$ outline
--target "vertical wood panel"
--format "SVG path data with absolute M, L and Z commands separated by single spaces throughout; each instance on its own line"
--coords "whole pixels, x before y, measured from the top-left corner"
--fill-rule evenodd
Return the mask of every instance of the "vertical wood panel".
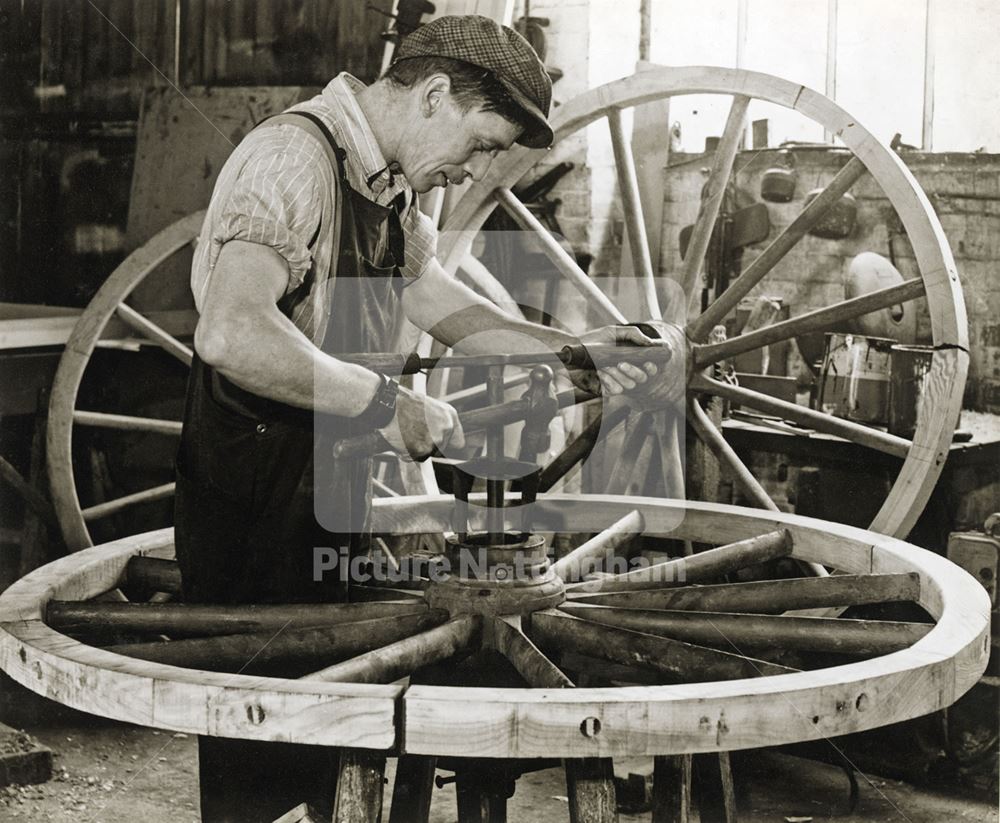
M 181 45 L 182 79 L 185 85 L 204 84 L 204 74 L 205 31 L 204 16 L 204 0 L 182 0 L 181 17 Z

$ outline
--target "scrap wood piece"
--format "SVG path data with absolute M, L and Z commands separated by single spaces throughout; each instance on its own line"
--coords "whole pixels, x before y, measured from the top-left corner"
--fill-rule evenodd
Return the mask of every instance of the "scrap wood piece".
M 24 732 L 16 730 L 0 723 L 0 788 L 11 785 L 19 785 L 43 783 L 51 779 L 52 769 L 52 751 Z

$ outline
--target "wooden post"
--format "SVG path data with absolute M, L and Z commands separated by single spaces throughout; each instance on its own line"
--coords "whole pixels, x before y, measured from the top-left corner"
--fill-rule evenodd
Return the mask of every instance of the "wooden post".
M 737 815 L 734 788 L 728 751 L 715 754 L 693 755 L 694 782 L 695 790 L 701 823 L 737 823 Z
M 384 752 L 358 749 L 346 749 L 341 749 L 333 818 L 334 823 L 370 823 L 381 819 L 384 773 L 386 756 Z
M 571 823 L 613 823 L 618 820 L 612 761 L 610 758 L 588 758 L 584 759 L 565 761 L 565 766 Z
M 434 756 L 402 755 L 398 757 L 389 823 L 428 823 L 437 760 Z
M 651 823 L 689 823 L 690 818 L 692 775 L 692 755 L 687 755 L 655 756 L 653 778 Z
M 504 769 L 495 774 L 487 774 L 480 765 L 467 768 L 460 768 L 456 773 L 456 792 L 459 823 L 506 823 L 506 808 L 507 800 L 513 793 L 513 781 Z

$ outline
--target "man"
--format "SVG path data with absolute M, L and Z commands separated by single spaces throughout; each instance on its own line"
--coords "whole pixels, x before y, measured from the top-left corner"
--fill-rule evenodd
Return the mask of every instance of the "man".
M 192 286 L 200 314 L 178 466 L 176 537 L 185 595 L 188 602 L 312 602 L 343 598 L 344 592 L 311 576 L 314 547 L 349 544 L 367 516 L 370 462 L 336 465 L 317 444 L 322 437 L 378 430 L 393 449 L 421 460 L 436 447 L 465 441 L 458 416 L 449 404 L 418 394 L 336 355 L 387 350 L 401 316 L 467 353 L 555 350 L 579 340 L 567 334 L 510 317 L 447 275 L 434 258 L 435 229 L 418 210 L 414 194 L 484 176 L 493 158 L 516 143 L 543 148 L 553 141 L 547 118 L 552 84 L 534 52 L 520 35 L 481 16 L 439 18 L 403 40 L 386 75 L 369 87 L 342 73 L 316 97 L 257 127 L 236 149 L 219 176 L 193 263 Z M 304 800 L 327 812 L 333 796 L 331 753 L 317 747 L 285 747 L 202 738 L 200 745 L 203 820 L 269 821 Z M 606 392 L 664 392 L 652 379 L 656 366 L 609 366 L 599 375 Z M 610 327 L 583 335 L 582 342 L 658 345 L 633 327 Z M 315 498 L 332 500 L 339 526 L 318 522 Z

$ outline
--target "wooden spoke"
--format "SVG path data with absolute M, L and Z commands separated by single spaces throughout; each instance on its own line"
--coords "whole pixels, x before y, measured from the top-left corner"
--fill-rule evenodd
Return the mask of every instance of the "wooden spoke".
M 705 444 L 720 463 L 729 469 L 745 494 L 759 507 L 778 512 L 778 508 L 764 489 L 727 442 L 695 398 L 689 398 L 687 403 L 688 413 L 688 420 L 701 441 Z
M 594 420 L 543 469 L 539 478 L 539 492 L 543 493 L 548 491 L 591 453 L 598 441 L 616 428 L 628 417 L 630 410 L 628 406 L 623 404 L 618 406 Z
M 607 113 L 626 228 L 632 260 L 635 264 L 640 281 L 638 293 L 639 297 L 639 310 L 643 320 L 658 320 L 662 318 L 657 296 L 654 270 L 645 225 L 634 158 L 624 133 L 620 108 L 610 108 Z
M 802 211 L 729 286 L 705 311 L 688 325 L 687 332 L 690 340 L 702 341 L 737 305 L 822 218 L 828 210 L 866 171 L 865 165 L 856 157 L 852 157 L 819 196 L 813 199 Z
M 728 652 L 721 651 L 635 631 L 597 624 L 550 609 L 532 614 L 531 633 L 543 648 L 552 648 L 609 660 L 613 662 L 650 668 L 685 682 L 704 682 L 791 673 L 794 669 Z
M 695 367 L 704 367 L 728 358 L 801 335 L 828 330 L 848 320 L 924 296 L 924 284 L 920 278 L 913 278 L 897 285 L 883 289 L 827 307 L 717 343 L 694 347 L 693 357 Z
M 401 570 L 401 567 L 398 560 L 383 538 L 379 537 L 372 541 L 374 547 L 376 547 L 385 558 L 389 567 L 394 573 L 399 574 Z
M 604 560 L 612 556 L 622 547 L 626 545 L 643 532 L 645 525 L 643 517 L 638 510 L 633 510 L 553 564 L 552 569 L 557 576 L 568 582 L 582 579 Z
M 182 423 L 178 421 L 139 417 L 80 410 L 73 410 L 73 420 L 75 424 L 79 425 L 120 430 L 147 432 L 179 436 L 182 428 Z
M 289 665 L 309 667 L 371 651 L 440 625 L 448 618 L 446 612 L 426 610 L 420 613 L 378 618 L 324 627 L 276 630 L 147 643 L 134 643 L 111 646 L 107 650 L 131 657 L 195 669 L 237 670 L 252 662 L 255 668 Z
M 131 494 L 89 507 L 83 509 L 82 514 L 85 521 L 89 522 L 109 516 L 131 506 L 166 499 L 173 496 L 175 488 L 175 483 L 168 483 L 159 486 Z
M 443 625 L 409 638 L 402 640 L 308 675 L 308 679 L 329 682 L 389 683 L 408 675 L 417 668 L 441 662 L 471 648 L 479 640 L 482 622 L 480 616 L 463 616 L 451 620 Z
M 464 257 L 459 267 L 465 273 L 471 282 L 482 294 L 508 314 L 519 319 L 525 319 L 520 307 L 504 287 L 481 261 L 470 253 Z
M 164 592 L 176 595 L 181 593 L 181 577 L 179 567 L 175 561 L 160 558 L 138 555 L 130 558 L 127 562 L 124 575 L 124 585 L 129 588 L 137 588 L 157 592 Z
M 374 491 L 380 496 L 385 497 L 398 497 L 401 495 L 383 482 L 378 479 L 379 478 L 371 477 Z
M 522 228 L 536 235 L 546 255 L 561 273 L 588 298 L 601 314 L 603 322 L 622 323 L 628 322 L 622 313 L 579 266 L 573 258 L 555 239 L 544 226 L 516 196 L 507 187 L 498 187 L 494 193 L 495 199 Z
M 323 627 L 375 619 L 422 613 L 428 609 L 424 602 L 412 600 L 369 603 L 246 605 L 218 605 L 171 603 L 95 603 L 91 601 L 50 601 L 47 606 L 45 618 L 48 625 L 65 634 L 75 636 L 91 636 L 96 633 L 131 634 L 139 633 L 162 634 L 175 638 L 212 636 Z
M 835 607 L 893 602 L 914 602 L 919 599 L 920 589 L 919 577 L 908 573 L 870 575 L 835 575 L 813 578 L 801 578 L 661 589 L 644 591 L 571 595 L 574 602 L 619 606 L 623 608 L 776 614 L 790 610 Z
M 744 127 L 748 105 L 751 100 L 747 97 L 739 94 L 734 96 L 722 137 L 716 150 L 705 193 L 683 263 L 681 284 L 690 306 L 698 304 L 696 299 L 698 280 L 713 230 L 725 192 Z
M 159 326 L 122 301 L 115 310 L 119 318 L 131 328 L 153 342 L 158 344 L 174 357 L 190 367 L 193 357 L 193 351 Z
M 653 415 L 649 413 L 641 413 L 630 416 L 632 424 L 625 436 L 623 444 L 607 483 L 607 492 L 613 494 L 642 494 L 646 471 L 652 450 L 645 448 L 653 434 Z
M 887 654 L 907 648 L 927 634 L 934 627 L 930 624 L 889 621 L 844 619 L 804 616 L 739 614 L 708 612 L 658 611 L 576 603 L 564 603 L 559 611 L 590 621 L 709 646 L 745 650 L 776 648 L 791 650 L 871 656 Z
M 517 618 L 498 617 L 492 620 L 493 640 L 497 649 L 514 667 L 529 686 L 537 688 L 573 688 L 575 684 L 553 663 L 548 659 L 522 631 Z
M 711 549 L 696 554 L 671 560 L 600 579 L 601 592 L 630 591 L 682 586 L 718 578 L 734 571 L 789 555 L 792 550 L 792 537 L 786 529 L 780 529 L 769 533 Z M 570 587 L 570 590 L 592 586 L 588 581 Z
M 689 385 L 692 390 L 716 395 L 769 414 L 773 414 L 827 434 L 838 436 L 863 446 L 901 458 L 906 458 L 911 445 L 910 441 L 866 426 L 771 397 L 762 393 L 724 383 L 696 374 Z

